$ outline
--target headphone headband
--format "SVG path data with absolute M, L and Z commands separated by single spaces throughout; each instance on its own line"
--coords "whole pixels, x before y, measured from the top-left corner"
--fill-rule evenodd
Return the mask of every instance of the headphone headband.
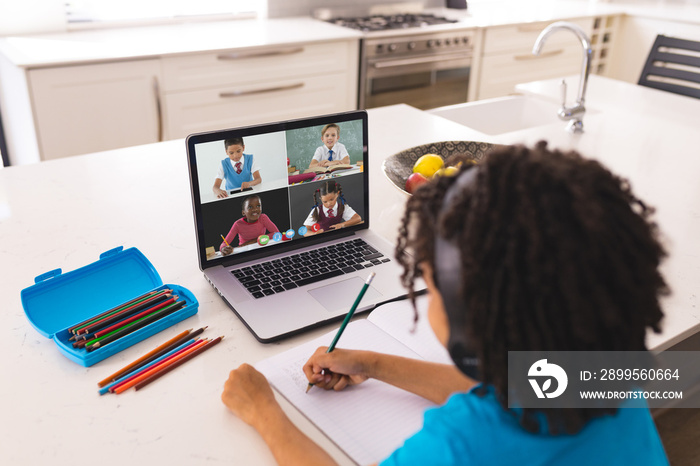
M 454 331 L 464 329 L 466 320 L 466 303 L 461 293 L 462 273 L 461 269 L 462 263 L 461 252 L 455 241 L 448 240 L 445 233 L 440 226 L 441 220 L 459 194 L 473 186 L 476 181 L 478 170 L 476 166 L 462 172 L 446 192 L 438 215 L 435 235 L 435 274 L 436 286 L 440 292 L 450 327 L 450 331 L 447 348 L 452 359 L 457 367 L 468 376 L 475 379 L 479 379 L 478 366 L 478 360 L 474 350 L 463 331 Z

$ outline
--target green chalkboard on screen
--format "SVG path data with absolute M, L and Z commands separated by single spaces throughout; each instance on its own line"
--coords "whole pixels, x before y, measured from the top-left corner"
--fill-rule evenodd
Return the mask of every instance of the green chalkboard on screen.
M 290 160 L 290 166 L 296 166 L 301 172 L 308 167 L 317 148 L 323 144 L 321 138 L 321 132 L 324 125 L 309 127 L 286 131 L 286 139 L 287 155 Z M 337 123 L 340 129 L 340 137 L 338 142 L 342 143 L 346 148 L 350 157 L 350 164 L 354 164 L 362 160 L 363 152 L 363 146 L 362 123 L 361 119 L 351 121 Z

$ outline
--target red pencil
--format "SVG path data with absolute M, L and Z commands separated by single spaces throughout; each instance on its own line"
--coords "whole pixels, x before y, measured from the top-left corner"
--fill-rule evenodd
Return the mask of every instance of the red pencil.
M 218 343 L 223 339 L 222 335 L 204 345 L 197 348 L 193 351 L 175 361 L 166 367 L 164 367 L 135 385 L 135 389 L 136 391 L 144 387 L 188 360 L 207 350 Z
M 141 308 L 169 296 L 168 295 L 171 290 L 162 290 L 149 298 L 125 308 L 112 313 L 97 320 L 95 320 L 74 331 L 77 336 L 80 336 L 97 330 L 106 323 L 108 325 L 121 316 L 127 314 L 136 309 Z
M 173 297 L 167 300 L 145 310 L 139 313 L 129 317 L 114 324 L 106 328 L 94 333 L 94 337 L 99 337 L 119 328 L 125 325 L 160 309 L 175 302 L 179 296 L 175 295 Z

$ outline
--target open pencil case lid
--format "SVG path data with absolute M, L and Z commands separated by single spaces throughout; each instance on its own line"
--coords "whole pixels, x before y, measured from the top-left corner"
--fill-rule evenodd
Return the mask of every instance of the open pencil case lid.
M 63 274 L 61 269 L 52 270 L 36 277 L 35 284 L 21 290 L 21 301 L 28 320 L 39 333 L 54 340 L 63 354 L 73 361 L 85 366 L 90 366 L 197 313 L 198 303 L 191 291 L 177 285 L 164 285 L 160 276 L 149 260 L 136 248 L 124 249 L 120 246 L 101 254 L 97 261 Z M 73 348 L 68 328 L 152 290 L 169 288 L 185 302 L 184 307 L 113 342 L 90 352 L 80 348 Z

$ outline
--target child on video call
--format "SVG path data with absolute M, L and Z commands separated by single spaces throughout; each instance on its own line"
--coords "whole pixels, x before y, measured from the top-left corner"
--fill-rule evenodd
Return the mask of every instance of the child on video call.
M 232 253 L 234 249 L 232 245 L 234 238 L 238 235 L 239 242 L 238 246 L 242 246 L 255 243 L 260 235 L 268 233 L 274 233 L 279 231 L 276 225 L 271 221 L 267 215 L 262 213 L 262 205 L 261 198 L 256 195 L 245 197 L 242 204 L 242 213 L 243 217 L 234 222 L 229 232 L 220 246 L 220 250 L 224 256 Z
M 628 182 L 617 177 L 596 161 L 584 159 L 575 152 L 550 151 L 542 141 L 532 149 L 517 145 L 495 150 L 478 165 L 464 166 L 456 176 L 443 176 L 420 187 L 408 201 L 398 237 L 397 260 L 404 266 L 402 281 L 412 293 L 414 281 L 422 276 L 428 290 L 428 320 L 436 336 L 448 349 L 456 365 L 444 365 L 371 352 L 338 349 L 328 354 L 320 347 L 300 369 L 314 386 L 338 391 L 373 377 L 424 397 L 440 405 L 425 412 L 423 428 L 380 464 L 387 465 L 404 464 L 611 464 L 657 465 L 669 463 L 648 408 L 642 399 L 621 401 L 619 407 L 558 409 L 508 408 L 508 351 L 644 351 L 647 329 L 659 332 L 663 315 L 658 299 L 669 291 L 657 267 L 665 255 L 650 208 L 632 194 Z M 265 377 L 246 363 L 230 373 L 221 398 L 227 407 L 260 433 L 278 461 L 288 464 L 334 464 L 333 459 L 292 424 L 279 406 Z M 451 259 L 444 261 L 445 251 L 451 251 Z
M 227 191 L 240 188 L 245 189 L 260 184 L 262 180 L 260 174 L 259 169 L 252 154 L 244 154 L 245 146 L 242 138 L 233 138 L 224 140 L 225 151 L 228 157 L 222 160 L 218 168 L 217 175 L 213 188 L 214 193 L 217 198 L 224 198 L 228 196 Z M 220 188 L 223 180 L 225 182 L 224 189 Z
M 314 192 L 314 206 L 303 224 L 307 227 L 307 232 L 304 236 L 309 236 L 331 230 L 338 229 L 354 225 L 362 222 L 360 215 L 355 212 L 345 201 L 343 195 L 341 185 L 332 180 L 329 180 L 322 183 L 319 189 Z M 313 225 L 318 224 L 318 230 L 314 231 Z
M 338 142 L 340 135 L 340 127 L 335 123 L 324 125 L 321 132 L 323 145 L 317 148 L 308 168 L 319 166 L 323 167 L 340 164 L 350 164 L 350 158 L 347 150 L 343 144 Z

